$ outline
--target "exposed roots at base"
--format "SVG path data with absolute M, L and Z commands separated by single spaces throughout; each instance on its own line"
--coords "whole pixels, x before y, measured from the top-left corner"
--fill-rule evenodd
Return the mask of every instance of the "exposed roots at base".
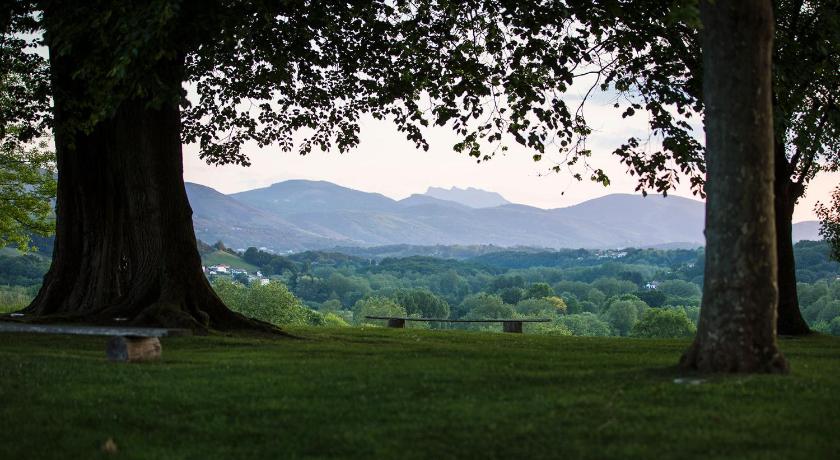
M 134 318 L 116 316 L 113 309 L 96 312 L 37 314 L 32 306 L 20 311 L 24 316 L 3 315 L 1 320 L 28 323 L 53 324 L 80 324 L 96 326 L 112 326 L 153 327 L 171 329 L 186 329 L 197 335 L 204 335 L 219 333 L 252 335 L 256 334 L 271 337 L 295 337 L 271 324 L 246 317 L 223 306 L 216 308 L 216 315 L 210 315 L 203 311 L 195 316 L 190 314 L 180 305 L 169 303 L 157 303 L 141 310 Z
M 762 351 L 758 350 L 740 350 L 722 347 L 711 349 L 695 340 L 686 352 L 681 357 L 679 367 L 684 370 L 705 373 L 751 373 L 784 374 L 789 372 L 788 362 L 778 349 Z

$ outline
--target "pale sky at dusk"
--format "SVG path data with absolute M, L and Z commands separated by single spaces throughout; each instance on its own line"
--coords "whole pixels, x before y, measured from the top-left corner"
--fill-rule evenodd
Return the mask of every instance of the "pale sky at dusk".
M 231 193 L 265 186 L 289 179 L 323 180 L 363 191 L 380 193 L 395 199 L 401 199 L 415 193 L 424 193 L 429 186 L 444 187 L 474 187 L 497 192 L 510 201 L 543 208 L 563 207 L 612 193 L 634 193 L 636 181 L 610 152 L 629 136 L 647 137 L 646 119 L 639 116 L 622 120 L 617 111 L 606 105 L 591 105 L 586 116 L 597 130 L 590 137 L 589 146 L 594 152 L 591 164 L 604 168 L 613 182 L 608 188 L 586 180 L 578 182 L 567 173 L 549 172 L 550 161 L 533 162 L 531 151 L 513 145 L 505 155 L 477 165 L 475 159 L 452 151 L 456 138 L 445 128 L 429 129 L 430 151 L 420 151 L 388 122 L 365 119 L 362 124 L 361 145 L 346 154 L 314 152 L 306 156 L 282 152 L 276 147 L 261 149 L 251 146 L 245 148 L 253 164 L 248 168 L 232 165 L 220 167 L 208 165 L 198 158 L 196 145 L 185 146 L 185 180 L 210 186 L 224 193 Z M 793 221 L 814 220 L 813 208 L 816 201 L 828 199 L 831 191 L 840 180 L 840 174 L 822 173 L 812 184 L 805 199 L 798 205 Z M 673 194 L 693 198 L 686 180 Z
M 283 152 L 275 147 L 260 149 L 255 146 L 245 146 L 253 165 L 248 168 L 232 165 L 220 167 L 208 165 L 199 159 L 197 145 L 184 146 L 184 180 L 210 186 L 224 193 L 231 193 L 267 186 L 277 182 L 293 179 L 323 180 L 359 190 L 379 193 L 397 199 L 424 192 L 429 187 L 473 187 L 498 192 L 510 201 L 543 208 L 565 207 L 611 193 L 635 193 L 636 179 L 626 174 L 626 169 L 611 152 L 630 136 L 647 137 L 647 119 L 640 115 L 626 119 L 621 118 L 608 94 L 596 92 L 584 111 L 595 131 L 590 137 L 589 146 L 594 152 L 591 164 L 606 170 L 612 182 L 608 188 L 585 179 L 579 182 L 566 173 L 549 172 L 550 161 L 535 162 L 531 159 L 533 152 L 512 143 L 509 153 L 478 165 L 475 159 L 452 151 L 452 146 L 457 140 L 446 127 L 427 130 L 430 149 L 427 153 L 419 150 L 388 122 L 365 119 L 362 125 L 360 146 L 346 154 L 314 152 L 306 156 Z M 805 197 L 796 206 L 793 222 L 816 219 L 813 209 L 817 201 L 829 201 L 831 192 L 840 182 L 840 173 L 821 173 L 810 185 Z M 580 78 L 569 91 L 570 97 L 580 96 L 590 82 Z M 689 188 L 686 180 L 672 194 L 698 199 Z

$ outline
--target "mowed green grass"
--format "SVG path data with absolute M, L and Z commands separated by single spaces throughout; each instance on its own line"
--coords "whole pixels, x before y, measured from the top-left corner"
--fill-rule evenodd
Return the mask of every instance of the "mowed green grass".
M 216 251 L 202 256 L 202 264 L 206 266 L 221 265 L 221 264 L 228 265 L 233 268 L 242 269 L 246 270 L 250 273 L 254 273 L 260 269 L 256 266 L 245 261 L 241 258 L 224 251 L 217 250 Z
M 104 360 L 104 338 L 91 337 L 0 334 L 0 458 L 328 458 L 646 458 L 837 458 L 840 447 L 840 339 L 822 336 L 781 342 L 793 366 L 790 376 L 716 376 L 698 385 L 674 383 L 675 379 L 687 376 L 674 367 L 687 341 L 559 337 L 454 331 L 391 330 L 382 328 L 292 330 L 303 339 L 196 337 L 163 339 L 163 360 L 144 364 L 114 364 Z M 111 455 L 99 451 L 106 439 L 113 438 L 120 451 Z

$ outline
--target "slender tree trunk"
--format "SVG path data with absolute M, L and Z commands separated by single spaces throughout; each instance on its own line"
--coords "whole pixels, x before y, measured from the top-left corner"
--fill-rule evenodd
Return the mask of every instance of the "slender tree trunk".
M 179 108 L 175 102 L 152 108 L 144 97 L 123 101 L 112 117 L 98 123 L 88 132 L 72 128 L 73 114 L 69 113 L 80 85 L 89 84 L 73 78 L 73 56 L 51 56 L 56 131 L 55 135 L 58 177 L 56 235 L 52 265 L 36 298 L 24 311 L 38 321 L 60 320 L 104 324 L 124 319 L 124 324 L 190 328 L 197 331 L 243 329 L 274 330 L 271 326 L 250 320 L 229 310 L 215 294 L 204 276 L 194 234 L 190 208 L 183 183 Z M 180 89 L 183 61 L 178 58 L 161 63 L 160 76 Z
M 779 335 L 805 335 L 811 332 L 809 327 L 801 315 L 798 297 L 792 236 L 792 221 L 795 204 L 802 192 L 796 189 L 797 185 L 792 181 L 788 163 L 784 153 L 784 147 L 778 140 L 774 143 L 775 159 L 775 180 L 774 184 L 775 208 L 775 222 L 777 237 L 778 277 L 779 298 L 778 307 L 777 330 Z
M 697 335 L 680 362 L 683 367 L 704 372 L 778 372 L 787 370 L 787 364 L 776 343 L 777 267 L 775 217 L 773 198 L 774 167 L 771 98 L 771 58 L 773 31 L 772 7 L 769 0 L 745 0 L 734 2 L 715 2 L 705 0 L 700 2 L 703 31 L 704 94 L 707 155 L 706 256 L 703 300 Z

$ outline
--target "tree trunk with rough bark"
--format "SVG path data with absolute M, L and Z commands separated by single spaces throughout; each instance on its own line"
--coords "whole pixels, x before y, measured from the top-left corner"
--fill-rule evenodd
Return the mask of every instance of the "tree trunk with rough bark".
M 775 161 L 775 179 L 774 186 L 775 222 L 777 237 L 778 276 L 779 301 L 777 311 L 777 332 L 781 335 L 803 335 L 811 333 L 810 329 L 801 314 L 798 297 L 792 236 L 792 221 L 795 203 L 802 194 L 801 186 L 792 181 L 790 167 L 784 153 L 784 145 L 777 141 L 774 143 Z
M 772 7 L 769 0 L 747 0 L 735 2 L 713 2 L 706 0 L 701 2 L 701 18 L 703 25 L 704 98 L 707 154 L 706 257 L 703 301 L 696 337 L 680 361 L 683 367 L 704 372 L 782 372 L 787 370 L 787 363 L 778 348 L 776 339 L 777 271 L 776 240 L 773 186 L 774 181 L 773 134 L 771 102 L 771 57 L 773 33 Z
M 179 106 L 175 103 L 152 107 L 147 98 L 133 98 L 121 103 L 113 116 L 98 123 L 88 132 L 66 128 L 73 116 L 68 111 L 82 84 L 93 84 L 73 79 L 74 60 L 72 55 L 57 56 L 51 53 L 58 180 L 55 244 L 52 263 L 37 297 L 23 312 L 37 321 L 65 321 L 107 324 L 122 319 L 121 324 L 186 328 L 196 331 L 250 329 L 278 331 L 270 325 L 252 320 L 229 310 L 216 295 L 203 274 L 183 179 Z M 180 57 L 160 63 L 159 75 L 175 88 L 180 88 L 183 62 Z

